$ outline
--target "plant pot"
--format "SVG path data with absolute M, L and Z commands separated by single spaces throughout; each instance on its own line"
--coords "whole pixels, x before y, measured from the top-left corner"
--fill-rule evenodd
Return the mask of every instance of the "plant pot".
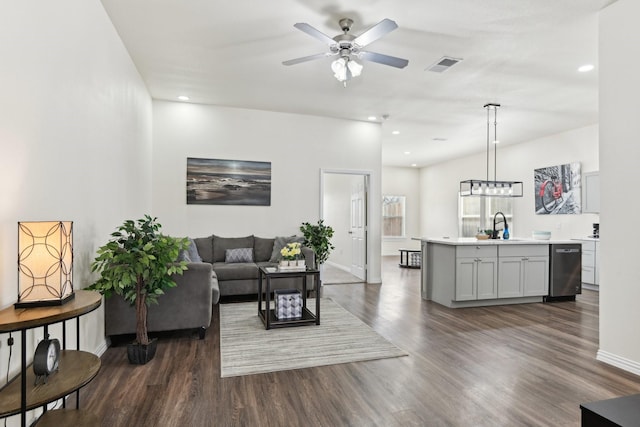
M 130 364 L 144 365 L 145 364 L 154 358 L 156 352 L 157 344 L 157 339 L 152 339 L 149 345 L 144 345 L 137 343 L 132 343 L 128 344 L 127 349 L 127 353 Z
M 289 260 L 281 260 L 279 265 L 282 267 L 288 267 L 290 262 Z
M 303 259 L 301 260 L 297 260 L 296 262 L 296 266 L 299 267 L 305 267 L 305 260 Z

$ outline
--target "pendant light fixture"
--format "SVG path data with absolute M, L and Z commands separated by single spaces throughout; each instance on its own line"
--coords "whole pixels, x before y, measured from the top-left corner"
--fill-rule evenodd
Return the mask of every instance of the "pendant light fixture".
M 487 112 L 487 136 L 486 159 L 486 180 L 473 179 L 460 182 L 460 196 L 478 196 L 501 197 L 523 197 L 523 183 L 520 181 L 497 181 L 497 146 L 498 142 L 497 135 L 497 111 L 501 104 L 491 103 L 483 105 Z M 491 114 L 492 110 L 494 118 L 493 126 L 494 130 L 493 140 L 494 152 L 494 173 L 493 180 L 489 180 L 490 152 L 491 140 L 490 136 L 491 124 Z

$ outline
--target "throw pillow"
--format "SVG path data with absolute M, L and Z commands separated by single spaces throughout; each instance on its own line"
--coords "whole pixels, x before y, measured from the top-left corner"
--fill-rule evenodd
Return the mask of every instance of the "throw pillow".
M 199 254 L 198 251 L 195 241 L 193 239 L 189 238 L 190 245 L 187 251 L 188 257 L 190 262 L 202 262 L 202 259 Z
M 246 263 L 253 262 L 253 248 L 238 248 L 234 249 L 226 249 L 225 263 Z
M 180 250 L 178 257 L 176 261 L 179 262 L 185 261 L 186 262 L 191 262 L 191 259 L 189 258 L 188 251 L 186 250 Z
M 199 255 L 198 250 L 196 244 L 194 240 L 188 237 L 190 243 L 189 247 L 185 250 L 180 250 L 177 260 L 179 262 L 183 261 L 188 262 L 202 262 L 202 258 Z
M 292 235 L 294 236 L 277 236 L 274 241 L 273 250 L 269 262 L 276 263 L 282 260 L 282 256 L 280 252 L 282 248 L 286 246 L 289 243 L 293 243 L 297 242 L 303 244 L 305 240 L 303 236 L 298 236 Z

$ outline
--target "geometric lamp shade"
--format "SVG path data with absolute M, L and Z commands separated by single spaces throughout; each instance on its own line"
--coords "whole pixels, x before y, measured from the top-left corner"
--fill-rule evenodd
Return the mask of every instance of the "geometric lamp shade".
M 74 298 L 72 281 L 73 271 L 73 221 L 39 221 L 35 222 L 18 222 L 18 301 L 15 305 L 16 308 L 61 305 Z

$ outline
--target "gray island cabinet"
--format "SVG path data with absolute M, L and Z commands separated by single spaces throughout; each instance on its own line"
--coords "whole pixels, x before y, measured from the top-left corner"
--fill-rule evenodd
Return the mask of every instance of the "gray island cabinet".
M 422 238 L 421 242 L 422 254 L 422 297 L 451 308 L 542 302 L 544 296 L 548 295 L 549 281 L 549 244 L 554 242 L 529 239 L 505 240 L 476 240 L 475 238 L 437 239 Z

